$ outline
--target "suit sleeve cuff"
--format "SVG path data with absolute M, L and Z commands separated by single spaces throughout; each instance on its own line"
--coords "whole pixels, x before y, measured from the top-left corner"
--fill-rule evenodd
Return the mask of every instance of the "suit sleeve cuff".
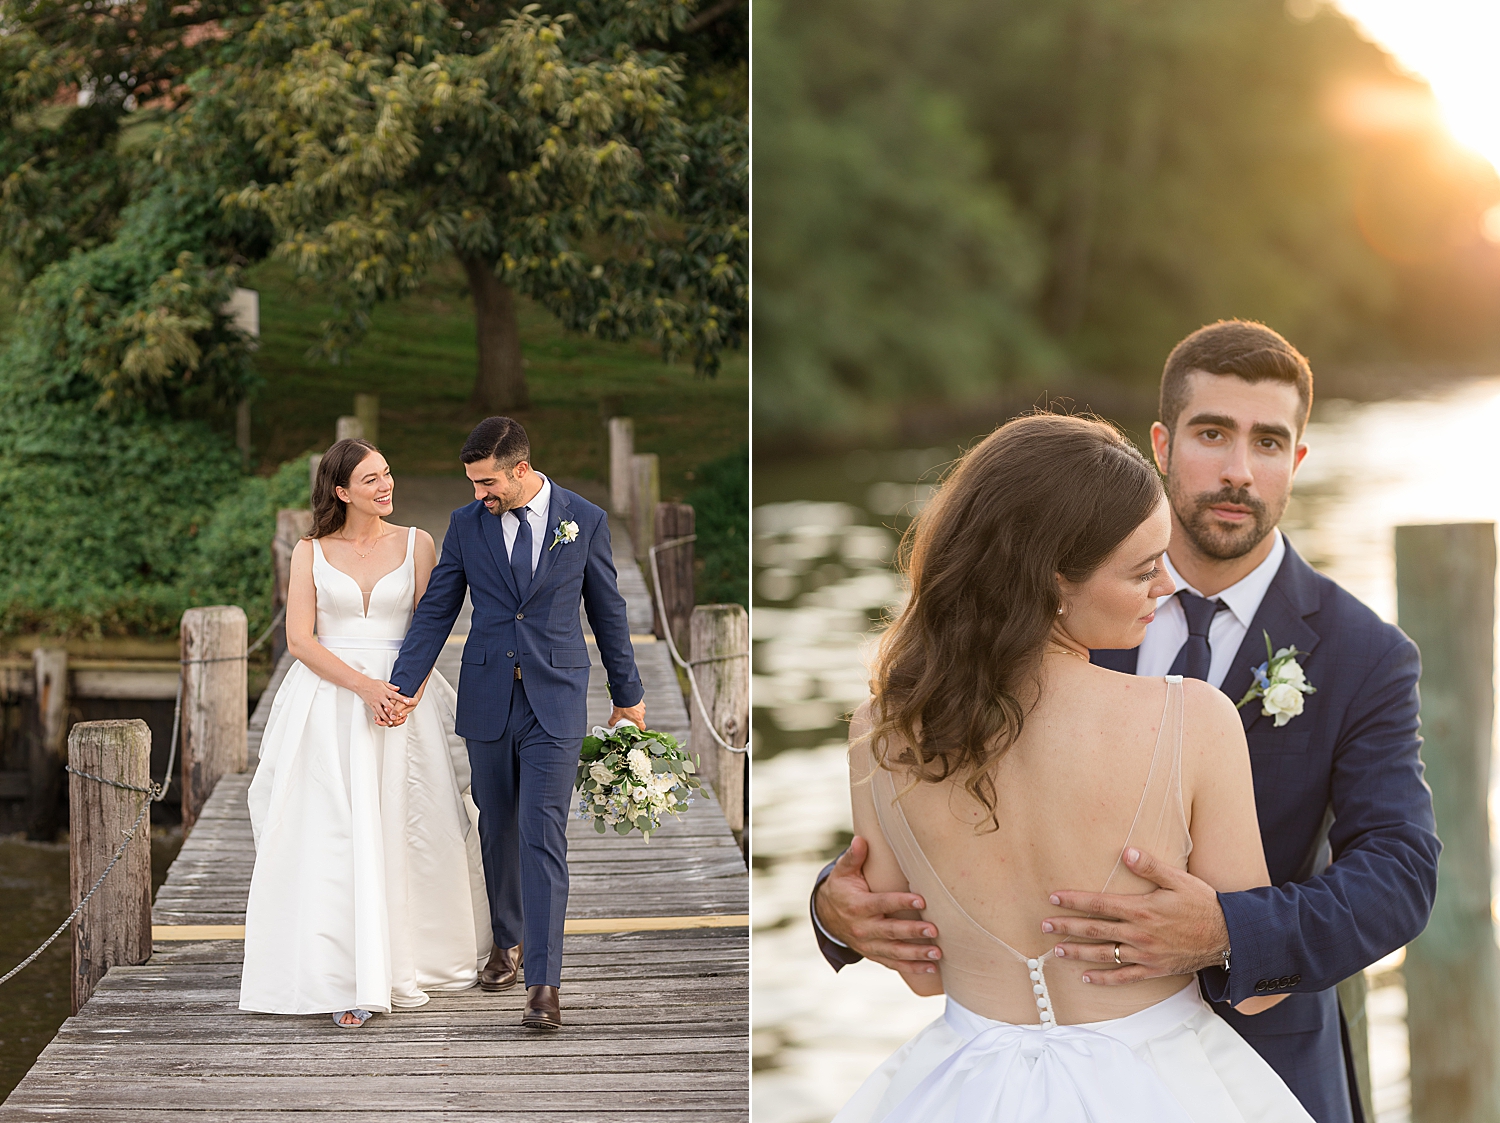
M 833 863 L 829 863 L 819 874 L 809 898 L 809 910 L 819 949 L 825 959 L 836 972 L 847 966 L 862 960 L 863 956 L 828 934 L 821 924 L 815 909 L 816 892 L 833 867 Z

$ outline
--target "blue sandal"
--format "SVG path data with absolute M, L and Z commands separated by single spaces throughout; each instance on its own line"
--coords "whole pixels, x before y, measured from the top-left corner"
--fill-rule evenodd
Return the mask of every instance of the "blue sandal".
M 331 1015 L 334 1024 L 344 1029 L 357 1029 L 362 1027 L 372 1016 L 371 1012 L 356 1008 L 348 1010 L 336 1012 Z M 342 1019 L 347 1015 L 352 1015 L 359 1020 L 353 1024 L 345 1024 Z

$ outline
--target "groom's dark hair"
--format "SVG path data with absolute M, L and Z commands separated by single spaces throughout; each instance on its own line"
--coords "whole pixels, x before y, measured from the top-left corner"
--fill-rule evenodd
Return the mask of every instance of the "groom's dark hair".
M 1297 427 L 1299 438 L 1307 422 L 1313 397 L 1313 378 L 1308 360 L 1280 334 L 1263 324 L 1245 320 L 1222 320 L 1196 330 L 1176 345 L 1166 361 L 1160 385 L 1159 418 L 1171 434 L 1187 400 L 1187 377 L 1196 370 L 1218 375 L 1232 375 L 1249 382 L 1279 381 L 1296 387 L 1300 400 L 1301 416 Z
M 495 459 L 501 469 L 509 471 L 522 461 L 530 459 L 529 439 L 522 425 L 513 419 L 502 416 L 493 416 L 485 419 L 472 430 L 460 454 L 461 461 L 467 464 L 491 458 Z

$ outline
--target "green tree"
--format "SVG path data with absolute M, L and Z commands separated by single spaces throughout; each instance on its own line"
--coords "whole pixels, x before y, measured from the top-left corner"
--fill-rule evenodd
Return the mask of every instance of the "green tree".
M 527 391 L 515 314 L 515 292 L 535 298 L 575 329 L 618 340 L 643 332 L 659 341 L 667 357 L 684 352 L 711 373 L 723 348 L 740 343 L 745 318 L 744 131 L 732 122 L 685 120 L 681 70 L 660 45 L 691 16 L 685 0 L 601 0 L 555 8 L 532 5 L 508 15 L 483 4 L 455 10 L 430 0 L 297 0 L 272 7 L 242 34 L 210 97 L 237 107 L 236 123 L 267 163 L 268 175 L 231 195 L 231 203 L 265 216 L 276 230 L 276 252 L 337 293 L 341 314 L 327 325 L 326 352 L 334 358 L 364 331 L 372 304 L 410 292 L 434 260 L 453 253 L 465 268 L 475 309 L 479 353 L 473 403 L 494 411 L 526 405 Z

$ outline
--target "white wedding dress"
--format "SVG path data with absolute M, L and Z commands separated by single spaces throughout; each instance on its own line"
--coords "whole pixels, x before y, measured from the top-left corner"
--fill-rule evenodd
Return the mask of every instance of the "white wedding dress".
M 1123 999 L 1128 988 L 1110 992 L 1064 973 L 1048 978 L 1053 952 L 1029 958 L 976 922 L 936 873 L 915 836 L 898 799 L 891 771 L 876 767 L 870 780 L 878 819 L 912 891 L 925 898 L 924 918 L 937 922 L 943 956 L 939 963 L 947 999 L 945 1013 L 889 1057 L 863 1084 L 833 1123 L 1313 1123 L 1311 1118 L 1275 1071 L 1204 1001 L 1194 980 L 1167 998 L 1120 1017 L 1069 1024 L 1069 1012 Z M 1181 795 L 1182 678 L 1168 675 L 1165 705 L 1146 785 L 1124 848 L 1136 845 L 1183 869 L 1191 846 Z M 1036 1024 L 1018 1024 L 986 1017 L 982 1011 L 1001 1005 L 1015 1010 L 1019 991 L 1038 1010 Z M 1118 863 L 1104 887 L 1107 892 L 1123 866 Z
M 298 661 L 288 671 L 274 701 L 248 797 L 257 853 L 247 909 L 240 1009 L 285 1014 L 329 1013 L 355 1008 L 384 1013 L 427 1003 L 430 992 L 472 988 L 492 944 L 488 914 L 464 741 L 454 733 L 456 692 L 434 671 L 418 704 L 401 727 L 380 727 L 358 695 L 327 682 Z M 330 564 L 313 540 L 318 640 L 357 671 L 387 681 L 415 606 L 414 528 L 401 566 L 376 582 L 366 612 L 359 583 Z

